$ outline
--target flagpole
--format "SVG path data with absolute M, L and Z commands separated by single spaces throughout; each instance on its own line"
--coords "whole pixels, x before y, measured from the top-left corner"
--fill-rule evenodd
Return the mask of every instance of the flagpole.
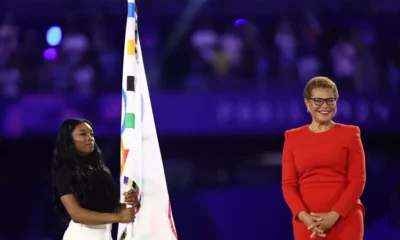
M 124 167 L 132 168 L 132 166 L 128 159 L 127 153 L 132 145 L 128 139 L 131 140 L 134 133 L 134 129 L 136 124 L 135 113 L 136 97 L 134 92 L 136 83 L 135 76 L 137 77 L 137 57 L 136 53 L 137 33 L 137 21 L 135 0 L 127 0 L 127 7 L 128 7 L 125 37 L 124 57 L 123 64 L 123 78 L 122 82 L 123 102 L 121 117 L 121 171 L 120 175 L 121 187 L 121 198 L 123 199 L 123 193 L 133 189 L 132 182 L 132 176 L 128 174 L 124 173 Z M 133 238 L 134 231 L 133 229 L 134 223 L 130 223 L 126 224 L 119 224 L 119 228 L 121 228 L 125 231 L 119 233 L 117 238 L 129 240 Z M 126 205 L 127 208 L 132 208 L 132 205 Z M 126 175 L 130 178 L 125 179 Z
M 138 31 L 138 21 L 137 10 L 135 0 L 127 0 L 128 4 L 128 13 L 125 37 L 125 43 L 123 67 L 121 125 L 121 173 L 120 177 L 121 187 L 121 200 L 124 197 L 122 193 L 133 188 L 138 196 L 138 205 L 134 207 L 137 214 L 134 223 L 119 223 L 118 228 L 118 240 L 141 240 L 145 239 L 150 240 L 177 240 L 177 235 L 170 205 L 168 192 L 160 149 L 152 110 L 147 81 L 143 60 Z
M 128 223 L 126 233 L 126 236 L 127 234 L 126 238 L 129 239 L 133 238 L 133 224 L 135 223 Z M 126 191 L 128 191 L 132 189 L 133 188 L 127 185 L 124 187 L 126 187 Z M 131 208 L 134 206 L 130 205 L 126 205 L 128 209 L 129 208 Z

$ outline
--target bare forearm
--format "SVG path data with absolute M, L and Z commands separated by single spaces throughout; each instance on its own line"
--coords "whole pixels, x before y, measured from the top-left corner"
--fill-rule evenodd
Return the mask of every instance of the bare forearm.
M 119 222 L 119 218 L 117 213 L 101 213 L 93 211 L 92 211 L 82 208 L 71 216 L 72 220 L 77 223 L 85 224 L 90 225 L 98 225 L 114 223 Z

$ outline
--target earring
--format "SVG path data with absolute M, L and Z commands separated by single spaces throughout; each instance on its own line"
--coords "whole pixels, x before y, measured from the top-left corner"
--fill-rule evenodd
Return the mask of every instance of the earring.
M 309 109 L 307 109 L 308 114 L 309 113 Z

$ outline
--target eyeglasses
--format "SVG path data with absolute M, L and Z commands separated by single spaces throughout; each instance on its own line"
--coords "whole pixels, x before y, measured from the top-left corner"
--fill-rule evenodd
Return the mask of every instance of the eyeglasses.
M 326 98 L 328 99 L 320 98 L 309 98 L 309 100 L 313 100 L 314 104 L 318 106 L 320 106 L 324 104 L 325 101 L 326 103 L 328 103 L 326 104 L 331 106 L 336 104 L 336 99 L 334 98 Z

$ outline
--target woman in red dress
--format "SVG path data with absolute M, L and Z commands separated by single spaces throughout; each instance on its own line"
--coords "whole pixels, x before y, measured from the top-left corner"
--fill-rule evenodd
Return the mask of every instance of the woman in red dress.
M 337 111 L 338 90 L 335 83 L 326 77 L 315 77 L 308 82 L 304 90 L 304 99 L 306 107 L 312 118 L 312 124 L 286 131 L 282 163 L 282 187 L 285 200 L 293 214 L 293 230 L 295 240 L 300 240 L 313 238 L 317 239 L 340 240 L 362 240 L 364 232 L 364 208 L 359 199 L 364 189 L 366 180 L 365 163 L 365 155 L 360 136 L 360 129 L 355 126 L 336 123 L 332 121 Z

